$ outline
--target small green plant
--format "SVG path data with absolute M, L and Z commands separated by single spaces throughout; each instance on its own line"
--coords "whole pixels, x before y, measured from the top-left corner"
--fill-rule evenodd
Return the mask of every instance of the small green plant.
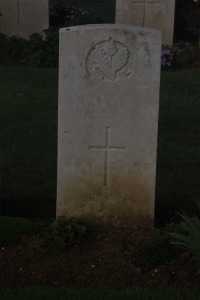
M 160 265 L 167 263 L 173 259 L 174 255 L 173 247 L 170 244 L 170 238 L 164 233 L 158 230 L 156 230 L 153 234 L 151 239 L 145 240 L 141 245 L 137 247 L 136 251 L 133 253 L 135 261 L 135 263 L 139 266 L 144 268 L 148 270 L 149 269 L 158 267 Z
M 2 53 L 2 48 L 3 50 L 7 42 L 7 38 L 6 35 L 5 35 L 1 33 L 0 34 L 0 46 L 1 44 L 0 51 L 1 55 Z
M 192 252 L 193 256 L 194 259 L 200 261 L 200 220 L 197 216 L 191 217 L 189 216 L 184 212 L 180 213 L 176 213 L 181 217 L 182 221 L 179 223 L 177 231 L 175 232 L 169 233 L 169 235 L 173 240 L 171 243 L 180 247 L 188 249 Z M 200 203 L 198 203 L 198 207 L 200 208 Z
M 8 38 L 4 35 L 0 33 L 0 54 L 6 56 L 11 57 L 20 62 L 26 65 L 33 67 L 57 67 L 58 65 L 59 32 L 58 28 L 49 28 L 48 30 L 44 31 L 42 35 L 37 33 L 31 35 L 29 39 L 30 40 L 26 40 L 15 36 Z
M 10 56 L 18 60 L 21 58 L 21 53 L 25 46 L 26 47 L 28 43 L 28 41 L 27 40 L 14 36 L 7 38 L 4 34 L 0 33 L 0 46 L 1 44 L 0 50 L 0 54 L 7 56 Z
M 39 227 L 35 224 L 25 219 L 21 218 L 17 218 L 11 217 L 1 216 L 0 219 L 0 247 L 3 247 L 15 244 L 20 241 L 21 236 L 24 235 L 33 235 L 37 232 L 38 228 Z
M 171 46 L 163 46 L 163 48 L 161 54 L 161 60 L 162 66 L 165 70 L 166 69 L 170 67 L 174 68 L 179 67 L 184 67 L 190 65 L 199 59 L 199 47 L 190 43 L 185 43 L 181 42 L 183 43 L 176 43 Z
M 58 58 L 59 38 L 59 34 L 58 29 L 52 28 L 47 29 L 42 35 L 36 33 L 30 36 L 30 38 L 28 42 L 22 50 L 21 53 L 21 57 L 20 61 L 25 64 L 32 67 L 57 67 L 58 63 Z
M 197 60 L 197 57 L 199 49 L 195 46 L 189 43 L 178 43 L 173 45 L 173 49 L 175 54 L 175 62 L 177 65 L 184 66 L 189 64 L 195 61 L 196 58 Z
M 86 234 L 86 226 L 82 225 L 80 221 L 75 218 L 59 217 L 56 221 L 52 223 L 50 230 L 48 231 L 44 237 L 44 246 L 46 246 L 54 249 L 63 250 L 75 244 L 80 244 Z

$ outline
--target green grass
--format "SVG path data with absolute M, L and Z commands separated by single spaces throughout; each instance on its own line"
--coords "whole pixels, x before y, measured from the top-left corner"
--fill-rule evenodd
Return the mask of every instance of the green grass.
M 0 102 L 0 140 L 1 158 L 0 162 L 1 176 L 1 189 L 2 197 L 7 199 L 3 204 L 6 210 L 10 208 L 10 213 L 15 212 L 15 214 L 30 215 L 37 210 L 39 217 L 40 213 L 47 214 L 54 211 L 55 207 L 56 187 L 56 167 L 57 145 L 57 70 L 37 70 L 21 68 L 8 68 L 0 67 L 0 89 L 1 93 Z
M 199 300 L 199 291 L 192 291 L 186 290 L 178 291 L 174 289 L 169 289 L 149 290 L 141 288 L 132 289 L 128 289 L 124 291 L 114 291 L 95 289 L 79 289 L 73 288 L 69 289 L 59 288 L 42 288 L 26 288 L 22 289 L 16 289 L 0 290 L 0 296 L 1 300 L 39 300 L 68 300 L 66 299 L 73 300 L 134 300 L 184 300 Z
M 56 193 L 57 127 L 57 70 L 42 70 L 23 68 L 16 68 L 0 67 L 0 89 L 1 93 L 0 102 L 0 138 L 1 155 L 0 159 L 1 177 L 1 191 L 3 198 L 3 209 L 10 214 L 21 216 L 51 216 L 55 213 Z M 195 202 L 200 199 L 200 141 L 199 137 L 200 129 L 200 70 L 186 70 L 177 72 L 162 72 L 161 89 L 158 146 L 157 182 L 156 193 L 156 215 L 163 220 L 170 219 L 170 214 L 176 209 L 190 211 L 196 211 Z
M 196 201 L 200 199 L 200 192 L 199 188 L 200 184 L 200 141 L 199 137 L 200 131 L 200 84 L 200 70 L 186 70 L 178 72 L 163 72 L 161 80 L 161 91 L 159 121 L 158 152 L 156 201 L 157 215 L 162 211 L 162 218 L 166 210 L 166 218 L 169 219 L 169 211 L 182 208 L 192 212 L 196 211 Z

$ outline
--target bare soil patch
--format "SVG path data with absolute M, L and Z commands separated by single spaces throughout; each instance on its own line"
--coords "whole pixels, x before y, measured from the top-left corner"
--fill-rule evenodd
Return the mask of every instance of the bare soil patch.
M 8 247 L 0 249 L 0 287 L 37 286 L 49 285 L 52 286 L 70 286 L 74 285 L 82 287 L 89 286 L 120 288 L 131 287 L 141 285 L 148 287 L 164 287 L 171 286 L 193 288 L 199 288 L 200 284 L 200 276 L 196 276 L 197 267 L 190 259 L 190 255 L 187 251 L 179 250 L 176 259 L 164 265 L 161 265 L 149 270 L 145 270 L 137 265 L 133 257 L 133 252 L 143 241 L 151 236 L 150 230 L 146 229 L 122 229 L 109 227 L 111 228 L 93 229 L 82 245 L 74 246 L 64 251 L 52 250 L 39 246 L 40 239 L 38 236 L 28 237 L 24 236 L 18 245 Z

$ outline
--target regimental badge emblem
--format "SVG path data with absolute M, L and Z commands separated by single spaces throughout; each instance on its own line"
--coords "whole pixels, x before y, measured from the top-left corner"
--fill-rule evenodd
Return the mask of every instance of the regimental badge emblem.
M 100 42 L 93 47 L 89 52 L 86 61 L 86 66 L 87 72 L 90 78 L 96 82 L 102 84 L 111 83 L 122 82 L 126 79 L 127 81 L 131 74 L 131 70 L 129 62 L 130 58 L 130 53 L 126 45 L 120 42 L 113 40 L 111 36 L 108 40 Z

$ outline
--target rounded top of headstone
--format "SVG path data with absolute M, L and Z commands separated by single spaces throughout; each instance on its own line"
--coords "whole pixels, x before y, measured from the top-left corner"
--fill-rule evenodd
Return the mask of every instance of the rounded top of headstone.
M 88 24 L 86 25 L 73 26 L 69 27 L 63 28 L 60 29 L 60 33 L 64 33 L 72 31 L 91 30 L 96 30 L 109 29 L 113 30 L 118 29 L 123 30 L 121 29 L 127 30 L 143 32 L 147 34 L 151 34 L 151 33 L 155 35 L 161 36 L 161 32 L 160 31 L 156 29 L 148 28 L 140 26 L 131 25 L 123 24 Z

